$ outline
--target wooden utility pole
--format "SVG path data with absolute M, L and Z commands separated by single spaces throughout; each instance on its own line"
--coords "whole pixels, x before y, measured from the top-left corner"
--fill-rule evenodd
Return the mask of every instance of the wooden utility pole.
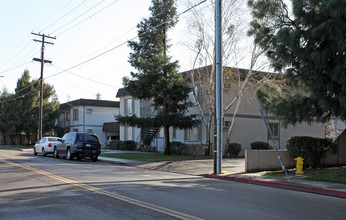
M 36 35 L 42 37 L 42 40 L 38 40 L 34 39 L 35 42 L 40 42 L 42 43 L 41 50 L 41 58 L 33 58 L 34 62 L 35 61 L 41 62 L 41 68 L 40 87 L 40 101 L 39 116 L 38 135 L 38 139 L 39 141 L 42 137 L 42 125 L 43 107 L 43 77 L 44 63 L 52 63 L 52 61 L 46 60 L 44 58 L 45 43 L 53 45 L 54 43 L 45 41 L 45 38 L 56 39 L 55 37 L 51 37 L 43 34 L 38 33 L 40 34 L 34 33 L 33 32 L 30 34 Z

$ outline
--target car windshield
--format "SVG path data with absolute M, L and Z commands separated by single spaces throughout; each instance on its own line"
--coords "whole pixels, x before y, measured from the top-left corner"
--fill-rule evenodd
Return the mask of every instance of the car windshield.
M 57 142 L 59 138 L 48 138 L 48 141 L 53 142 Z
M 97 137 L 93 135 L 87 134 L 78 134 L 77 140 L 79 141 L 88 142 L 99 142 Z

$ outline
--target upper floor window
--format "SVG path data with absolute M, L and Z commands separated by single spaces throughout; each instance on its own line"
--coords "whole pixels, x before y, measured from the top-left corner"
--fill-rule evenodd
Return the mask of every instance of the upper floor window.
M 79 109 L 73 109 L 73 121 L 78 121 L 79 117 Z
M 66 121 L 70 121 L 70 112 L 66 112 L 65 115 L 65 119 Z
M 125 99 L 125 115 L 129 115 L 133 113 L 133 102 L 132 98 L 128 98 L 130 99 Z

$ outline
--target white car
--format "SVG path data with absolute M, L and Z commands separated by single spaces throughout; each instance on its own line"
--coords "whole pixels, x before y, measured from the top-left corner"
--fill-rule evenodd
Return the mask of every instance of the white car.
M 55 148 L 61 139 L 62 138 L 56 137 L 43 137 L 40 141 L 35 144 L 33 148 L 33 154 L 36 155 L 39 153 L 40 153 L 44 156 L 46 156 L 48 154 L 53 154 Z

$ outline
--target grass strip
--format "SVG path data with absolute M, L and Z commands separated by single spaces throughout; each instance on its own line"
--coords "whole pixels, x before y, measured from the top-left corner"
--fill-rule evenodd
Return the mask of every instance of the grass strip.
M 346 184 L 346 168 L 331 168 L 333 169 L 328 168 L 330 169 L 304 170 L 304 180 L 317 181 L 327 182 L 336 183 L 341 183 Z M 266 173 L 266 175 L 271 176 L 284 176 L 284 173 L 281 171 L 271 171 Z M 295 172 L 296 171 L 292 170 L 294 171 L 288 172 L 294 176 Z
M 337 183 L 341 183 L 346 184 L 346 168 L 341 168 L 339 169 L 332 169 L 316 170 L 310 174 L 306 177 L 304 179 L 308 180 L 317 181 L 330 182 Z

